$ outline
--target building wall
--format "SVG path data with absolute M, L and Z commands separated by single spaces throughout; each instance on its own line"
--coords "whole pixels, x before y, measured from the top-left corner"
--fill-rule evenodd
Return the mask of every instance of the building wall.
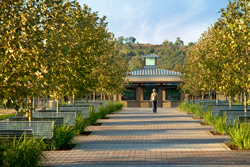
M 136 100 L 134 101 L 122 101 L 122 95 L 114 95 L 113 99 L 116 101 L 116 100 L 121 101 L 124 105 L 125 108 L 130 107 L 139 107 L 139 102 L 138 104 L 139 97 L 140 95 L 140 106 L 141 108 L 145 108 L 152 107 L 152 102 L 148 101 L 144 101 L 143 98 L 143 87 L 140 88 L 141 90 L 139 95 L 139 90 L 137 86 L 136 91 Z M 175 101 L 174 99 L 173 101 L 165 100 L 165 98 L 166 94 L 165 89 L 166 88 L 162 87 L 162 91 L 161 92 L 161 87 L 158 87 L 158 100 L 157 107 L 169 108 L 172 107 L 177 107 L 179 104 L 184 98 L 182 93 L 180 93 L 180 100 Z

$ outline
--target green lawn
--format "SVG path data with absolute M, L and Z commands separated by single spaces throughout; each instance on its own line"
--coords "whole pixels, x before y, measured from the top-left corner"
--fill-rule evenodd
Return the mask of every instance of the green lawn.
M 15 115 L 16 114 L 9 114 L 5 115 L 0 115 L 0 120 L 4 120 L 3 119 L 11 117 Z

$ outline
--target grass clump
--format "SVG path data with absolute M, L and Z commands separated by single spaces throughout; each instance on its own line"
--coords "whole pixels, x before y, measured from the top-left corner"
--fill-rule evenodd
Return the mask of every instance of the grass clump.
M 22 137 L 18 139 L 14 138 L 14 140 L 10 142 L 11 141 L 6 142 L 7 138 L 5 141 L 1 141 L 0 152 L 0 160 L 1 166 L 6 167 L 34 167 L 39 166 L 39 161 L 41 161 L 43 157 L 44 158 L 45 158 L 42 152 L 42 150 L 45 146 L 43 141 L 41 138 L 40 140 L 33 138 L 27 138 L 24 134 Z M 11 143 L 7 147 L 6 143 Z
M 205 112 L 204 112 L 203 116 L 205 123 L 206 123 L 210 125 L 214 124 L 213 123 L 213 120 L 211 108 L 210 108 Z
M 203 118 L 203 110 L 202 105 L 198 105 L 198 106 L 194 104 L 190 103 L 192 104 L 184 102 L 183 102 L 177 107 L 180 109 L 189 113 L 196 114 L 194 115 L 198 118 Z
M 89 117 L 89 121 L 90 125 L 94 125 L 96 122 L 98 118 L 98 113 L 96 113 L 94 107 L 91 107 L 90 110 Z
M 204 113 L 203 110 L 202 105 L 198 105 L 198 107 L 197 105 L 194 111 L 195 117 L 200 118 L 200 119 L 203 118 Z
M 83 132 L 85 128 L 86 127 L 87 127 L 89 123 L 88 118 L 86 118 L 80 113 L 78 113 L 76 119 L 76 133 L 79 134 Z
M 216 131 L 221 133 L 222 134 L 226 134 L 227 129 L 226 122 L 226 117 L 224 114 L 223 116 L 217 117 L 216 116 L 213 120 L 213 126 L 215 127 Z
M 105 108 L 101 107 L 99 109 L 99 118 L 101 119 L 105 117 L 107 113 L 107 110 Z
M 239 124 L 236 122 L 235 121 L 234 125 L 228 128 L 228 133 L 231 137 L 231 139 L 229 141 L 240 148 L 241 149 L 250 149 L 250 123 L 243 123 Z
M 55 126 L 54 133 L 54 149 L 59 149 L 65 147 L 66 147 L 72 144 L 72 140 L 76 135 L 75 131 L 75 127 L 72 126 L 60 125 L 59 126 Z

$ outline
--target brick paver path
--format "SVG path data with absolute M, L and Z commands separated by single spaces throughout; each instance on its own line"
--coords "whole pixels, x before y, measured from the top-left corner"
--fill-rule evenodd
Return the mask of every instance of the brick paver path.
M 158 114 L 153 114 L 151 109 L 147 108 L 128 108 L 114 114 L 108 115 L 109 119 L 97 120 L 103 124 L 100 126 L 94 126 L 88 127 L 88 130 L 93 131 L 90 136 L 79 136 L 75 139 L 80 143 L 73 150 L 67 151 L 56 151 L 52 153 L 47 152 L 46 155 L 49 160 L 42 165 L 51 166 L 98 166 L 102 167 L 119 166 L 141 166 L 145 167 L 164 166 L 205 166 L 209 165 L 218 166 L 250 166 L 250 152 L 244 151 L 232 151 L 223 143 L 227 138 L 227 136 L 214 136 L 208 131 L 214 128 L 210 126 L 203 126 L 199 124 L 200 120 L 194 119 L 186 113 L 175 108 L 158 108 Z

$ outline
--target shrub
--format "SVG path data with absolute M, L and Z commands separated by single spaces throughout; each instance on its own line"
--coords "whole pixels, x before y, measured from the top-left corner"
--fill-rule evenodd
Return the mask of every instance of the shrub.
M 222 133 L 222 134 L 226 134 L 227 127 L 226 124 L 226 118 L 224 114 L 223 116 L 217 117 L 216 116 L 213 120 L 213 126 L 215 127 L 216 131 Z
M 121 102 L 116 102 L 108 101 L 106 106 L 106 110 L 107 112 L 105 113 L 109 114 L 114 112 L 117 111 L 121 110 L 123 107 L 123 103 Z
M 89 120 L 88 122 L 88 118 L 86 118 L 80 113 L 78 113 L 76 119 L 76 133 L 79 134 L 83 132 L 86 126 L 88 126 Z
M 71 126 L 61 125 L 57 126 L 55 126 L 54 133 L 54 149 L 59 149 L 61 148 L 69 145 L 72 144 L 72 140 L 75 136 L 76 135 L 75 131 L 75 127 Z
M 20 139 L 16 140 L 15 138 L 7 150 L 4 151 L 4 156 L 3 165 L 1 166 L 16 167 L 32 167 L 39 166 L 38 163 L 43 159 L 41 158 L 45 158 L 43 154 L 42 153 L 42 149 L 45 147 L 42 139 L 39 140 L 34 138 L 26 138 L 24 134 Z
M 6 140 L 2 139 L 0 139 L 0 162 L 0 166 L 3 166 L 1 164 L 4 164 L 4 160 L 6 159 L 6 150 L 7 152 Z
M 99 109 L 99 118 L 101 119 L 105 117 L 107 113 L 107 110 L 105 108 L 101 107 Z
M 204 111 L 203 117 L 205 122 L 208 124 L 212 125 L 213 124 L 213 120 L 211 108 L 209 108 L 205 113 Z
M 203 110 L 202 105 L 199 105 L 198 107 L 197 105 L 194 111 L 195 116 L 199 118 L 203 118 L 204 113 Z
M 92 106 L 90 109 L 89 117 L 90 125 L 91 125 L 95 124 L 98 118 L 98 113 L 96 113 L 94 108 Z
M 230 142 L 231 142 L 238 146 L 239 148 L 244 149 L 250 149 L 250 123 L 243 123 L 239 124 L 236 122 L 235 121 L 234 125 L 228 128 L 228 132 L 231 137 Z

